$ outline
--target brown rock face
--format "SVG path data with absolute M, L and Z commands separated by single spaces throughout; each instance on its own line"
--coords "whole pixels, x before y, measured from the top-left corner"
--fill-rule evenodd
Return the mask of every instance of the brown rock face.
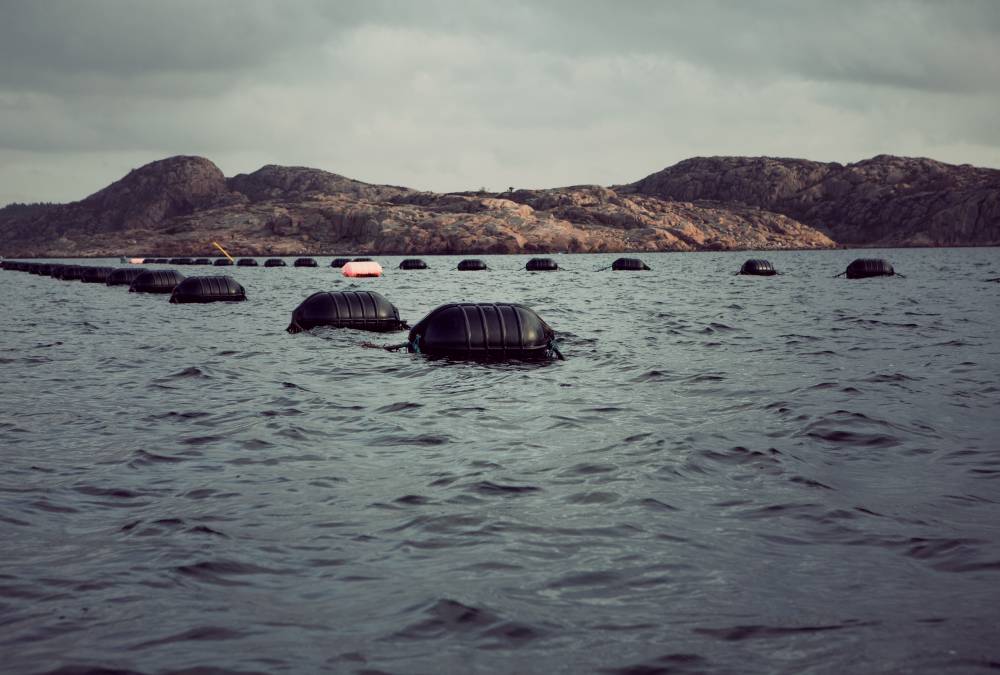
M 685 161 L 631 185 L 615 187 L 585 186 L 492 193 L 428 193 L 392 186 L 372 185 L 315 169 L 271 165 L 227 180 L 213 163 L 200 157 L 174 157 L 145 165 L 87 199 L 67 205 L 13 205 L 0 211 L 0 254 L 9 256 L 140 255 L 212 255 L 212 240 L 223 242 L 234 254 L 411 253 L 492 253 L 824 248 L 837 245 L 819 227 L 844 242 L 858 244 L 918 245 L 999 243 L 998 171 L 946 165 L 931 160 L 879 157 L 849 166 L 767 158 L 700 158 Z
M 689 159 L 651 175 L 625 188 L 641 194 L 676 200 L 707 201 L 754 206 L 784 214 L 827 233 L 843 245 L 993 245 L 1000 243 L 1000 170 L 951 165 L 924 158 L 906 158 L 882 155 L 846 166 L 795 159 L 719 157 Z

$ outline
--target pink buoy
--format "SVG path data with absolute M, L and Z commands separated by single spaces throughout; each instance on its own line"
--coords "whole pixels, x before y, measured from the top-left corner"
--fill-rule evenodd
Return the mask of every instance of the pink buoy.
M 343 265 L 342 272 L 345 277 L 380 277 L 382 274 L 382 268 L 379 263 L 372 261 L 352 261 Z

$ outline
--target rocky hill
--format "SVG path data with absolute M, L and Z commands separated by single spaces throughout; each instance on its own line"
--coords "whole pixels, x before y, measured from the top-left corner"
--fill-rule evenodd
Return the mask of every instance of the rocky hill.
M 685 161 L 632 184 L 617 187 L 583 186 L 495 193 L 429 193 L 401 187 L 369 184 L 317 169 L 271 165 L 227 179 L 207 158 L 176 156 L 148 164 L 82 201 L 61 205 L 12 205 L 0 211 L 0 256 L 209 255 L 213 239 L 239 255 L 330 253 L 491 253 L 826 248 L 840 243 L 863 245 L 998 244 L 998 171 L 884 156 L 849 165 L 766 158 L 698 158 Z
M 1000 170 L 951 165 L 928 159 L 883 155 L 848 165 L 791 159 L 732 157 L 693 158 L 681 162 L 618 190 L 667 199 L 752 206 L 778 212 L 825 232 L 842 245 L 873 246 L 1000 245 Z

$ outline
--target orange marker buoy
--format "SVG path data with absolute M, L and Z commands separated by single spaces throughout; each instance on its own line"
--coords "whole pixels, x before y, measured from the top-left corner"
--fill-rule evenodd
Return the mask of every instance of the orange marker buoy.
M 342 272 L 345 277 L 381 277 L 383 269 L 379 263 L 372 261 L 352 261 L 343 265 Z

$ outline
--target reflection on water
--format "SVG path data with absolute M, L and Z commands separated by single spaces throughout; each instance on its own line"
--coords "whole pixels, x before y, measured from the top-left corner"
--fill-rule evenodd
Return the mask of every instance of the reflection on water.
M 0 653 L 9 672 L 83 672 L 103 666 L 151 674 L 214 667 L 220 672 L 927 672 L 966 672 L 997 666 L 1000 611 L 1000 338 L 997 333 L 997 250 L 882 250 L 906 279 L 832 280 L 858 253 L 849 251 L 767 253 L 784 275 L 765 279 L 732 275 L 749 254 L 647 254 L 647 273 L 596 272 L 615 256 L 556 255 L 565 272 L 524 273 L 525 256 L 486 257 L 491 272 L 457 273 L 457 257 L 429 257 L 430 271 L 397 272 L 398 258 L 385 258 L 385 278 L 346 280 L 329 268 L 226 268 L 247 290 L 250 302 L 233 305 L 169 305 L 164 297 L 4 271 L 0 321 L 0 440 L 5 468 L 0 478 Z M 517 301 L 532 307 L 559 332 L 566 362 L 485 366 L 361 348 L 372 334 L 322 329 L 293 336 L 283 332 L 293 307 L 314 290 L 380 290 L 412 324 L 440 303 L 455 301 Z

